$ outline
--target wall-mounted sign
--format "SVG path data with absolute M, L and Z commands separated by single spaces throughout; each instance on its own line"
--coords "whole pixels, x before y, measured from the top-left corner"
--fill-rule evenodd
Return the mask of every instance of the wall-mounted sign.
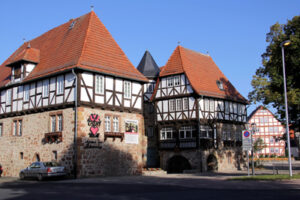
M 89 136 L 92 137 L 98 137 L 99 135 L 98 130 L 99 132 L 99 127 L 101 123 L 100 116 L 96 114 L 91 114 L 88 119 L 87 122 L 88 122 L 88 126 L 90 126 L 90 131 Z
M 136 120 L 125 120 L 125 143 L 134 144 L 138 144 L 138 138 L 139 140 L 138 133 L 138 121 Z
M 88 149 L 95 148 L 101 149 L 102 147 L 102 142 L 97 138 L 82 138 L 82 141 L 84 149 Z

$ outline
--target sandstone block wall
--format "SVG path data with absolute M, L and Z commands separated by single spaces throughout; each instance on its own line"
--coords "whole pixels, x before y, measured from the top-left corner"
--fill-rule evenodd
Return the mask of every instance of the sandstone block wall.
M 62 135 L 63 141 L 57 144 L 55 143 L 50 144 L 48 143 L 44 144 L 42 141 L 46 133 L 50 132 L 50 114 L 54 111 L 49 111 L 41 113 L 37 113 L 2 119 L 0 121 L 3 125 L 3 136 L 0 137 L 0 162 L 4 168 L 3 176 L 18 176 L 20 170 L 26 167 L 36 160 L 37 155 L 39 156 L 41 161 L 48 161 L 55 160 L 53 151 L 57 151 L 57 161 L 66 166 L 68 171 L 72 170 L 73 145 L 74 137 L 74 112 L 72 108 L 66 108 L 68 109 L 56 110 L 55 112 L 61 112 L 63 116 L 63 128 Z M 13 120 L 22 119 L 22 136 L 13 136 Z M 23 158 L 21 158 L 21 154 L 23 154 Z
M 134 113 L 128 113 L 89 108 L 81 107 L 78 110 L 78 149 L 77 147 L 78 155 L 78 175 L 81 177 L 98 175 L 96 176 L 121 175 L 125 175 L 140 174 L 142 169 L 145 165 L 146 162 L 145 157 L 147 145 L 147 141 L 144 132 L 144 120 L 143 115 Z M 138 120 L 138 144 L 130 144 L 126 143 L 125 138 L 122 142 L 120 138 L 108 138 L 104 141 L 105 123 L 105 115 L 118 116 L 120 125 L 120 132 L 125 133 L 125 120 Z M 94 139 L 89 137 L 90 127 L 87 121 L 91 114 L 96 114 L 100 116 L 101 124 L 99 127 L 99 141 L 101 144 L 101 148 L 85 148 L 84 144 L 86 140 L 92 140 Z

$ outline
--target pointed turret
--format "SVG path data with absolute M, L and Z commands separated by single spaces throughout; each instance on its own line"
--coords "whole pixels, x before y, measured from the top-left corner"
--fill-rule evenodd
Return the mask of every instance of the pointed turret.
M 156 79 L 154 78 L 158 77 L 160 70 L 158 66 L 152 56 L 148 50 L 144 53 L 144 54 L 137 68 L 141 73 L 149 79 Z

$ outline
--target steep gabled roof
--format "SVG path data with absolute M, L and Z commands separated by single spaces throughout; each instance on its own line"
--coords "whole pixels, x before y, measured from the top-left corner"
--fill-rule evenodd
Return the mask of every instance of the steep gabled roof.
M 209 55 L 202 54 L 189 49 L 184 48 L 181 46 L 177 46 L 177 47 L 172 54 L 164 68 L 161 70 L 160 77 L 183 73 L 187 76 L 194 91 L 199 95 L 209 96 L 213 97 L 230 99 L 244 103 L 247 103 L 247 101 L 234 87 L 226 77 L 217 66 Z M 222 82 L 224 89 L 219 88 L 217 83 L 218 81 Z
M 13 65 L 13 64 L 18 62 L 25 61 L 33 63 L 39 63 L 40 57 L 40 50 L 33 48 L 30 47 L 30 43 L 29 42 L 27 47 L 28 48 L 26 48 L 18 54 L 14 55 L 10 60 L 10 63 L 7 64 L 7 66 Z
M 88 70 L 91 70 L 99 72 L 141 81 L 147 81 L 147 79 L 135 68 L 115 41 L 109 32 L 93 11 L 89 13 L 59 26 L 30 41 L 31 48 L 39 50 L 40 54 L 39 62 L 33 70 L 24 80 L 31 80 L 54 73 L 77 67 Z M 15 59 L 19 55 L 27 48 L 28 44 L 24 43 L 21 47 L 14 52 L 0 67 L 0 87 L 9 82 L 9 77 L 11 73 L 11 69 L 7 65 L 12 63 Z
M 149 51 L 146 51 L 143 56 L 137 68 L 142 74 L 148 78 L 154 78 L 158 77 L 160 70 Z

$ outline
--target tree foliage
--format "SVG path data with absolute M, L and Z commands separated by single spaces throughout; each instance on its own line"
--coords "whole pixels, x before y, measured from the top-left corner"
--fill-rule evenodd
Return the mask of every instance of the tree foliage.
M 266 147 L 265 143 L 264 142 L 261 138 L 257 138 L 254 142 L 253 145 L 253 150 L 255 154 L 257 152 L 260 151 Z
M 277 113 L 281 119 L 285 119 L 284 92 L 283 76 L 281 43 L 286 40 L 291 40 L 291 45 L 284 47 L 286 72 L 287 91 L 289 115 L 290 122 L 297 126 L 299 129 L 300 109 L 300 16 L 295 16 L 292 20 L 288 20 L 286 25 L 277 23 L 270 27 L 270 31 L 267 35 L 266 40 L 269 43 L 264 54 L 262 54 L 262 66 L 257 69 L 252 81 L 253 91 L 250 92 L 248 96 L 250 102 L 255 103 L 260 102 L 266 105 L 272 104 L 273 107 L 277 109 Z

